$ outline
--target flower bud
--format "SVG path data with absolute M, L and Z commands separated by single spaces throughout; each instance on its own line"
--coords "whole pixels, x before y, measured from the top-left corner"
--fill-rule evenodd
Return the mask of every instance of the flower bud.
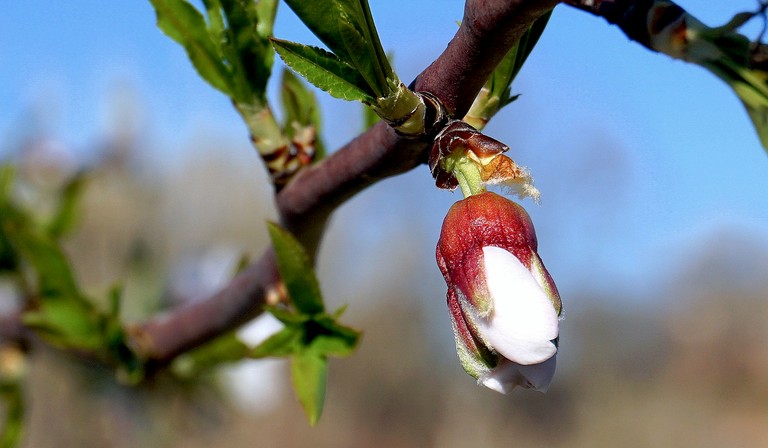
M 448 286 L 447 297 L 459 358 L 466 371 L 486 387 L 505 393 L 517 386 L 546 391 L 554 373 L 561 302 L 557 288 L 538 255 L 536 235 L 529 216 L 521 206 L 492 192 L 484 192 L 454 203 L 445 218 L 437 248 L 437 262 Z

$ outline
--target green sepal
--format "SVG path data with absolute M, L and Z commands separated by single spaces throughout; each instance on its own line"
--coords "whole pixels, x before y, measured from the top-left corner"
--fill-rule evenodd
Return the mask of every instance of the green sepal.
M 319 48 L 288 41 L 272 38 L 272 43 L 275 50 L 286 64 L 312 84 L 336 98 L 351 101 L 360 101 L 366 103 L 374 103 L 377 95 L 370 88 L 363 77 L 350 65 L 331 53 Z
M 311 315 L 323 312 L 324 307 L 318 281 L 314 272 L 311 261 L 307 253 L 298 241 L 286 230 L 275 223 L 268 222 L 269 235 L 276 255 L 278 271 L 292 303 L 299 313 Z

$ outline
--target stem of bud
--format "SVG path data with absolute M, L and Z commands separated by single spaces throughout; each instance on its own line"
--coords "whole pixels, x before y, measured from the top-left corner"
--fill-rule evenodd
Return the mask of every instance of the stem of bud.
M 480 166 L 464 154 L 451 157 L 450 155 L 446 160 L 446 170 L 452 173 L 456 178 L 465 198 L 486 191 L 482 179 Z

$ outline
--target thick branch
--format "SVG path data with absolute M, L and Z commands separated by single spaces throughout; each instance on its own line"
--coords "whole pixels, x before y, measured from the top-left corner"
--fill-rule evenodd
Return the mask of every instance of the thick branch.
M 277 195 L 276 200 L 282 223 L 314 254 L 318 248 L 324 226 L 333 210 L 353 196 L 379 180 L 405 172 L 425 162 L 427 150 L 431 142 L 407 140 L 398 136 L 385 124 L 379 123 L 316 166 L 304 170 Z M 464 116 L 475 96 L 497 64 L 532 22 L 557 4 L 558 0 L 467 0 L 462 25 L 444 52 L 412 84 L 416 90 L 433 92 L 455 117 Z M 165 363 L 182 353 L 253 318 L 261 312 L 267 294 L 277 281 L 273 254 L 269 250 L 261 259 L 236 277 L 225 289 L 208 299 L 175 309 L 136 328 L 132 333 L 132 346 L 143 356 L 157 363 Z

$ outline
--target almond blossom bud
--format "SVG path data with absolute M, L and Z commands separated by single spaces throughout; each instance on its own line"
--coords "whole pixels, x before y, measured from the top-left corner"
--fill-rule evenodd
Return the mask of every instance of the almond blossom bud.
M 558 335 L 558 322 L 562 307 L 558 291 L 537 253 L 537 241 L 532 223 L 528 215 L 520 205 L 492 192 L 484 192 L 459 201 L 452 206 L 445 218 L 437 248 L 437 262 L 448 286 L 447 297 L 459 358 L 465 370 L 481 384 L 499 392 L 506 393 L 518 386 L 543 391 L 549 387 L 555 369 Z

